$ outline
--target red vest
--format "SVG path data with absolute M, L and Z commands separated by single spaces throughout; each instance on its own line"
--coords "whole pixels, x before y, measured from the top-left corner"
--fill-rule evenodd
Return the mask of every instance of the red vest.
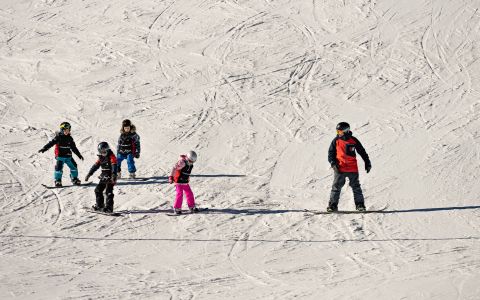
M 356 157 L 356 141 L 351 137 L 346 140 L 339 138 L 336 141 L 336 157 L 339 164 L 339 172 L 349 172 L 358 173 L 358 169 Z

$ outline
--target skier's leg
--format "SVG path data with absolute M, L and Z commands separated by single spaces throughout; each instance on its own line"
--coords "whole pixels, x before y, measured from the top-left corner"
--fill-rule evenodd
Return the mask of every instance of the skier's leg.
M 345 185 L 346 180 L 346 176 L 342 173 L 338 172 L 334 172 L 334 178 L 332 186 L 329 204 L 329 206 L 338 206 L 338 204 L 342 187 Z
M 352 189 L 354 198 L 355 205 L 359 205 L 360 204 L 364 205 L 364 198 L 361 186 L 359 180 L 359 174 L 357 173 L 349 173 L 348 176 L 349 180 L 349 184 Z
M 189 184 L 186 184 L 184 189 L 186 196 L 187 204 L 189 208 L 191 208 L 195 207 L 195 200 L 194 195 Z
M 177 209 L 181 209 L 183 200 L 183 186 L 185 185 L 178 184 L 175 186 L 176 190 L 176 195 L 174 204 L 174 208 Z
M 95 189 L 96 201 L 96 205 L 98 208 L 102 208 L 106 205 L 104 205 L 104 200 L 103 191 L 104 191 L 106 187 L 106 183 L 101 181 L 100 181 L 96 188 Z
M 56 160 L 56 162 L 54 176 L 55 181 L 61 181 L 63 173 L 63 167 L 64 163 L 62 159 L 62 158 L 57 157 Z
M 78 170 L 77 165 L 74 159 L 72 158 L 68 158 L 65 160 L 65 164 L 70 168 L 70 175 L 71 179 L 78 178 Z
M 113 191 L 114 185 L 110 183 L 107 183 L 106 186 L 106 192 L 105 190 L 106 196 L 106 208 L 109 212 L 113 212 L 114 200 L 114 196 Z
M 127 161 L 128 169 L 129 173 L 134 173 L 136 172 L 136 168 L 134 158 L 134 157 L 131 153 L 127 155 Z

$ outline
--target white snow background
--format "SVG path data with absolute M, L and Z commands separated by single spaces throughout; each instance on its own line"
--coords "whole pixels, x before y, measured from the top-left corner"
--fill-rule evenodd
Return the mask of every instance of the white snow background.
M 202 0 L 109 0 L 0 0 L 0 299 L 480 299 L 480 144 L 480 1 L 458 0 Z M 132 119 L 141 137 L 142 151 L 138 164 L 138 176 L 151 178 L 145 182 L 120 180 L 115 189 L 115 209 L 126 213 L 118 218 L 87 213 L 84 208 L 94 204 L 94 186 L 47 190 L 41 184 L 53 184 L 54 149 L 42 154 L 36 152 L 51 139 L 62 120 L 72 123 L 72 134 L 85 161 L 77 160 L 82 181 L 96 158 L 96 145 L 103 139 L 115 147 L 122 119 Z M 335 124 L 347 120 L 371 157 L 373 168 L 368 175 L 359 156 L 360 176 L 368 208 L 389 207 L 383 213 L 359 215 L 312 215 L 303 209 L 326 209 L 333 175 L 326 158 L 328 147 L 335 134 Z M 172 217 L 166 215 L 174 199 L 174 187 L 165 180 L 178 155 L 193 149 L 199 154 L 191 182 L 198 206 L 211 208 L 208 214 Z M 351 189 L 345 186 L 339 208 L 354 209 Z M 69 184 L 69 170 L 65 167 L 63 184 Z

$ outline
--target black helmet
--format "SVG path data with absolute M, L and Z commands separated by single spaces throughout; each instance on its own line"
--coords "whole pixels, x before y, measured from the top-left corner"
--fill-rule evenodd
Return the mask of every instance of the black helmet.
M 100 155 L 104 155 L 105 156 L 108 152 L 110 149 L 110 148 L 107 142 L 100 142 L 97 147 L 98 152 Z
M 71 129 L 71 127 L 70 123 L 66 122 L 62 122 L 60 125 L 60 129 L 62 130 L 67 129 Z
M 336 129 L 338 131 L 349 132 L 350 130 L 350 125 L 346 122 L 341 122 L 337 124 Z
M 131 127 L 132 125 L 131 121 L 128 119 L 126 119 L 122 121 L 122 127 Z

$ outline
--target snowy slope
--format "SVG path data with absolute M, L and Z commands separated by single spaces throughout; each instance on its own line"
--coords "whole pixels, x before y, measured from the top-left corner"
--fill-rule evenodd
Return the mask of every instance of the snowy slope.
M 65 0 L 2 0 L 0 7 L 0 139 L 0 299 L 476 299 L 480 298 L 480 215 L 478 162 L 480 158 L 480 1 L 313 0 L 309 1 L 279 0 L 194 0 L 83 1 Z M 62 120 L 72 123 L 72 134 L 86 161 L 77 160 L 82 180 L 95 160 L 95 145 L 104 140 L 115 146 L 122 119 L 129 118 L 136 124 L 142 143 L 142 157 L 138 160 L 139 176 L 151 179 L 137 182 L 120 181 L 115 190 L 115 209 L 130 213 L 116 218 L 85 213 L 84 208 L 94 204 L 94 186 L 47 190 L 40 183 L 53 184 L 54 152 L 36 153 L 52 137 Z M 389 207 L 384 213 L 361 215 L 310 215 L 304 209 L 326 209 L 333 175 L 325 157 L 337 122 L 347 120 L 371 157 L 373 170 L 367 175 L 360 160 L 360 175 L 367 207 Z M 174 196 L 174 187 L 165 180 L 178 155 L 194 148 L 199 156 L 191 182 L 199 206 L 210 207 L 208 215 L 166 217 Z M 340 206 L 344 209 L 354 209 L 350 187 L 343 190 Z M 64 183 L 68 183 L 68 169 L 64 171 Z

